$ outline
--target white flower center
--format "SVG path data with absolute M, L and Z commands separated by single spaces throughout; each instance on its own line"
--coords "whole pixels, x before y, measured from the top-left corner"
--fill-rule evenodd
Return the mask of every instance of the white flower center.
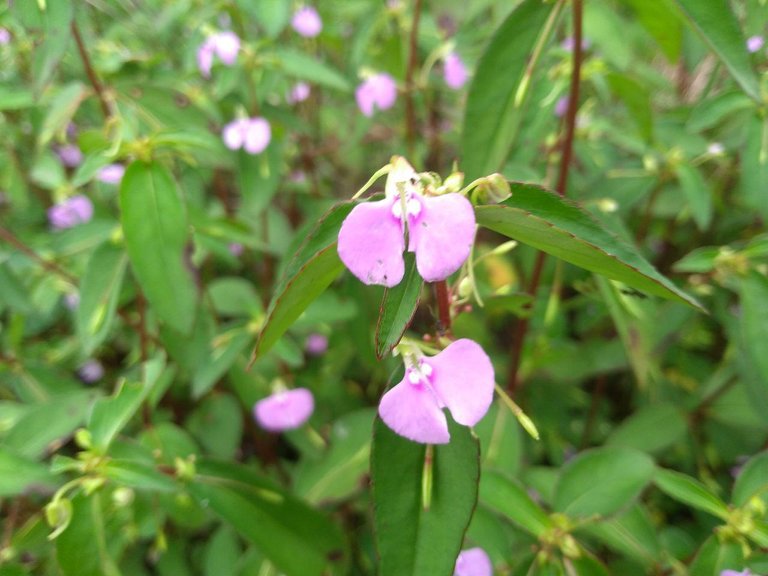
M 406 193 L 405 207 L 406 209 L 406 218 L 410 219 L 419 215 L 422 209 L 421 201 L 412 193 Z M 392 215 L 398 219 L 401 219 L 403 214 L 402 209 L 402 201 L 400 197 L 396 197 L 391 209 Z
M 408 372 L 408 382 L 413 385 L 418 385 L 422 383 L 429 384 L 433 370 L 431 366 L 422 360 L 419 362 L 418 366 L 411 367 Z

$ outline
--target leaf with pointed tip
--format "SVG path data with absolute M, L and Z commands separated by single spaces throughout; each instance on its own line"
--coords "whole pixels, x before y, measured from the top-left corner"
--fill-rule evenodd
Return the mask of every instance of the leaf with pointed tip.
M 391 288 L 386 289 L 382 300 L 376 332 L 376 348 L 377 356 L 380 360 L 395 347 L 408 327 L 417 309 L 422 287 L 424 283 L 416 268 L 415 254 L 406 251 L 405 256 L 405 276 L 399 284 Z
M 537 185 L 511 182 L 512 196 L 499 204 L 476 206 L 476 213 L 478 224 L 593 272 L 600 274 L 651 294 L 679 301 L 700 309 L 700 304 L 662 275 L 633 248 L 606 230 L 594 219 L 577 205 Z
M 661 491 L 676 500 L 683 503 L 707 512 L 724 520 L 728 520 L 729 512 L 727 505 L 698 480 L 686 475 L 672 470 L 658 469 L 654 476 L 654 483 Z

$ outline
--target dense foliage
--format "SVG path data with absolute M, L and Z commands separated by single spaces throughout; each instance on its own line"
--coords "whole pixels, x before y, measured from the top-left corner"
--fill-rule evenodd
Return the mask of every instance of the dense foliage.
M 412 0 L 318 0 L 314 6 L 282 0 L 13 0 L 0 9 L 0 569 L 0 575 L 312 575 L 451 576 L 495 575 L 768 575 L 768 47 L 768 6 L 764 0 Z

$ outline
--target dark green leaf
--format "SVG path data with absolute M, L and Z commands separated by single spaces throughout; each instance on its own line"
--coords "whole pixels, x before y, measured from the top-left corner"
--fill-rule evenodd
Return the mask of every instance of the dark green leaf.
M 241 406 L 231 395 L 225 394 L 212 395 L 201 402 L 186 422 L 186 429 L 195 436 L 208 453 L 216 457 L 229 460 L 234 460 L 242 438 L 243 426 L 243 411 Z
M 111 397 L 98 399 L 94 405 L 89 422 L 89 429 L 91 433 L 93 446 L 105 452 L 118 433 L 124 428 L 140 407 L 147 394 L 147 390 L 143 384 L 137 383 L 124 383 Z
M 199 398 L 208 392 L 225 373 L 248 346 L 252 338 L 252 333 L 241 327 L 237 327 L 220 334 L 214 340 L 214 347 L 210 352 L 210 356 L 195 372 L 192 383 L 192 393 L 194 398 Z
M 108 548 L 108 537 L 105 531 L 105 520 L 101 495 L 98 493 L 88 496 L 81 494 L 72 499 L 72 518 L 70 524 L 56 540 L 56 557 L 60 568 L 65 576 L 121 576 Z
M 337 254 L 336 247 L 338 232 L 343 221 L 354 206 L 353 202 L 339 204 L 329 212 L 308 235 L 303 244 L 292 258 L 275 290 L 267 312 L 267 318 L 257 341 L 252 357 L 252 362 L 270 349 L 290 326 L 301 314 L 331 283 L 343 271 L 343 265 Z
M 650 2 L 646 0 L 622 0 L 623 3 L 629 5 L 637 16 L 640 22 L 658 43 L 667 59 L 672 63 L 676 63 L 680 55 L 682 44 L 682 27 L 674 5 L 670 0 L 655 0 Z
M 736 572 L 741 572 L 744 566 L 744 554 L 742 550 L 742 545 L 735 540 L 723 541 L 715 535 L 711 535 L 700 548 L 689 569 L 690 576 L 720 576 L 722 571 L 730 569 Z
M 649 405 L 637 411 L 613 431 L 607 440 L 607 444 L 635 449 L 650 453 L 658 452 L 674 444 L 686 436 L 687 426 L 686 420 L 682 412 L 673 405 L 666 403 L 658 403 Z
M 503 474 L 493 471 L 485 471 L 481 477 L 479 496 L 480 502 L 505 516 L 525 530 L 538 538 L 553 526 L 552 519 L 533 501 L 524 487 L 516 481 L 506 478 Z
M 612 90 L 622 101 L 638 127 L 640 135 L 646 142 L 651 142 L 653 138 L 653 111 L 651 105 L 651 97 L 649 91 L 643 84 L 626 74 L 612 73 L 606 77 Z
M 741 310 L 738 333 L 734 339 L 739 342 L 738 351 L 740 358 L 740 366 L 743 380 L 756 411 L 761 414 L 765 414 L 768 409 L 768 356 L 765 352 L 764 342 L 768 335 L 768 278 L 756 271 L 752 271 L 740 280 Z
M 423 280 L 416 269 L 415 255 L 410 252 L 405 252 L 405 275 L 402 281 L 395 287 L 386 289 L 382 300 L 376 332 L 376 343 L 377 357 L 381 359 L 388 354 L 399 342 L 410 323 L 417 309 L 423 284 Z
M 276 51 L 275 55 L 279 67 L 288 75 L 317 84 L 345 92 L 351 91 L 350 82 L 338 71 L 329 65 L 305 53 L 290 49 L 283 48 Z
M 678 501 L 714 515 L 724 520 L 728 518 L 728 508 L 726 504 L 703 484 L 697 480 L 686 475 L 672 470 L 658 469 L 655 474 L 653 480 L 656 486 L 669 496 Z
M 378 551 L 380 557 L 379 576 L 451 576 L 477 499 L 479 472 L 479 445 L 469 429 L 450 422 L 451 441 L 447 444 L 434 446 L 430 509 L 425 510 L 422 494 L 423 475 L 426 446 L 412 442 L 396 435 L 378 417 L 375 422 L 371 461 L 371 473 L 374 508 L 374 520 Z
M 688 164 L 680 164 L 676 167 L 675 172 L 684 195 L 688 203 L 691 214 L 698 228 L 702 231 L 708 229 L 713 215 L 713 210 L 712 191 L 704 178 L 697 168 Z
M 121 220 L 128 254 L 135 274 L 152 308 L 160 319 L 176 330 L 185 334 L 190 331 L 194 322 L 197 303 L 197 292 L 184 258 L 187 239 L 187 222 L 185 205 L 173 177 L 161 164 L 136 161 L 129 166 L 122 180 L 120 193 Z
M 629 449 L 606 447 L 585 451 L 567 464 L 562 470 L 555 490 L 554 508 L 558 511 L 573 516 L 587 517 L 594 515 L 608 516 L 631 504 L 650 481 L 654 472 L 654 462 L 645 454 Z
M 679 301 L 701 309 L 700 304 L 693 298 L 675 286 L 670 280 L 663 276 L 634 249 L 604 229 L 577 205 L 539 186 L 519 183 L 511 183 L 513 196 L 498 205 L 483 205 L 476 208 L 477 221 L 480 225 L 532 246 L 571 263 L 652 294 Z
M 764 451 L 750 458 L 740 471 L 733 489 L 732 500 L 733 505 L 740 507 L 746 505 L 753 497 L 758 496 L 768 503 L 768 451 Z
M 674 0 L 690 23 L 699 33 L 711 48 L 719 57 L 745 92 L 757 102 L 761 101 L 759 83 L 746 48 L 746 42 L 740 30 L 740 26 L 736 16 L 727 0 Z
M 106 477 L 114 481 L 119 485 L 141 490 L 160 492 L 176 493 L 179 487 L 176 481 L 171 477 L 159 471 L 155 466 L 142 462 L 117 459 L 109 459 L 102 469 Z
M 461 166 L 466 175 L 468 181 L 500 170 L 516 137 L 517 128 L 522 119 L 525 99 L 530 90 L 533 74 L 531 55 L 537 43 L 545 43 L 550 32 L 561 3 L 545 3 L 538 0 L 525 0 L 512 11 L 495 33 L 479 62 L 468 92 L 461 143 Z
M 87 94 L 85 86 L 79 82 L 73 82 L 61 89 L 48 105 L 48 110 L 41 129 L 38 140 L 39 147 L 45 146 L 57 134 L 64 131 L 82 102 L 86 98 Z
M 587 533 L 597 538 L 613 549 L 634 558 L 645 566 L 653 565 L 658 562 L 661 554 L 661 547 L 658 537 L 657 530 L 645 509 L 638 505 L 634 505 L 625 514 L 590 525 L 582 529 Z
M 37 491 L 42 487 L 47 488 L 54 485 L 55 479 L 46 466 L 19 456 L 8 450 L 4 447 L 0 447 L 0 498 L 15 496 L 30 491 Z

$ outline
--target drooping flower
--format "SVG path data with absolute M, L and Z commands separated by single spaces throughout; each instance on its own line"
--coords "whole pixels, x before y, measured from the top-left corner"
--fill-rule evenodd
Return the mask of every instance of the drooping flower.
M 48 210 L 47 214 L 49 222 L 54 229 L 59 230 L 70 228 L 90 221 L 93 215 L 93 205 L 91 201 L 87 196 L 81 195 L 77 195 L 67 199 L 60 203 L 53 206 Z
M 78 374 L 82 381 L 86 383 L 93 383 L 101 379 L 104 374 L 104 369 L 101 363 L 95 359 L 90 359 L 80 366 L 78 370 Z
M 461 552 L 458 557 L 456 562 L 454 576 L 493 576 L 493 569 L 491 561 L 487 553 L 482 548 L 476 547 Z
M 78 146 L 73 144 L 66 144 L 57 148 L 57 154 L 63 165 L 68 168 L 75 168 L 81 164 L 83 157 L 82 153 Z
M 418 443 L 441 444 L 449 442 L 450 436 L 443 408 L 448 408 L 454 420 L 461 425 L 472 426 L 482 419 L 491 405 L 494 389 L 494 370 L 490 360 L 478 343 L 468 339 L 459 339 L 433 357 L 406 358 L 406 370 L 402 381 L 385 393 L 379 406 L 379 414 L 386 425 L 399 435 Z
M 262 428 L 272 432 L 279 432 L 298 428 L 308 420 L 314 409 L 314 401 L 312 393 L 307 388 L 298 388 L 291 390 L 283 390 L 259 401 L 254 405 L 254 415 L 257 422 Z
M 214 56 L 218 56 L 221 62 L 227 66 L 231 66 L 235 64 L 240 47 L 240 39 L 233 31 L 222 31 L 214 34 L 208 37 L 198 49 L 197 56 L 197 62 L 199 70 L 204 77 L 208 78 L 214 61 Z
M 121 164 L 110 164 L 100 169 L 97 175 L 97 179 L 103 183 L 116 185 L 120 183 L 125 172 L 125 167 Z
M 309 84 L 303 82 L 299 82 L 293 86 L 287 98 L 287 102 L 290 104 L 294 104 L 305 101 L 309 96 L 311 90 Z
M 755 35 L 748 38 L 746 44 L 747 50 L 751 53 L 755 53 L 759 51 L 764 45 L 765 41 L 763 37 L 759 35 Z
M 312 333 L 307 338 L 305 344 L 305 349 L 308 355 L 313 356 L 322 356 L 327 350 L 329 341 L 326 335 L 319 333 Z
M 455 52 L 451 52 L 446 56 L 444 64 L 444 79 L 447 85 L 453 89 L 460 89 L 466 82 L 468 78 L 468 72 L 462 60 Z
M 388 176 L 383 200 L 358 204 L 343 222 L 339 233 L 337 249 L 341 260 L 352 273 L 365 284 L 376 284 L 392 287 L 402 280 L 404 273 L 405 232 L 408 232 L 408 251 L 415 253 L 418 272 L 425 281 L 432 282 L 443 280 L 458 270 L 469 255 L 475 234 L 475 216 L 471 203 L 459 193 L 449 193 L 437 196 L 424 196 L 417 174 L 404 158 L 398 157 L 393 160 L 393 168 Z
M 316 9 L 311 6 L 303 6 L 294 13 L 291 21 L 291 25 L 294 30 L 303 37 L 310 38 L 317 36 L 322 30 L 322 21 Z
M 357 87 L 355 94 L 358 107 L 365 116 L 371 117 L 376 109 L 383 110 L 387 110 L 393 106 L 397 97 L 397 86 L 393 77 L 386 73 L 378 73 L 370 76 Z
M 271 128 L 269 122 L 262 117 L 256 117 L 252 118 L 242 118 L 234 120 L 225 126 L 222 133 L 223 140 L 226 146 L 231 150 L 236 150 L 242 148 L 249 154 L 258 154 L 264 151 L 268 145 L 271 139 Z

